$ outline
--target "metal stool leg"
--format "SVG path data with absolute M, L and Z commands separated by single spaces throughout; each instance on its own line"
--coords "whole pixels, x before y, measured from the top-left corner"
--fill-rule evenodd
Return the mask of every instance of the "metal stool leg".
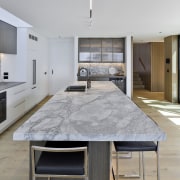
M 141 177 L 141 153 L 139 151 L 139 177 Z
M 160 180 L 160 176 L 159 163 L 159 145 L 157 141 L 157 149 L 156 153 L 157 159 L 157 180 Z
M 160 180 L 160 176 L 159 167 L 159 153 L 157 152 L 156 151 L 157 155 L 156 153 L 157 157 L 157 180 Z
M 119 171 L 118 173 L 119 166 L 119 162 L 118 158 L 119 160 L 118 153 L 117 151 L 116 156 L 116 180 L 120 179 L 119 178 Z
M 142 150 L 142 168 L 143 176 L 143 180 L 145 180 L 145 167 L 144 158 L 144 154 Z
M 119 166 L 119 154 L 117 151 L 116 161 L 116 165 L 117 169 L 116 173 L 118 177 L 119 179 L 119 177 L 126 178 L 140 178 L 141 176 L 141 153 L 139 150 L 139 173 L 137 174 L 119 174 L 118 170 Z M 131 157 L 132 159 L 132 155 L 131 153 Z

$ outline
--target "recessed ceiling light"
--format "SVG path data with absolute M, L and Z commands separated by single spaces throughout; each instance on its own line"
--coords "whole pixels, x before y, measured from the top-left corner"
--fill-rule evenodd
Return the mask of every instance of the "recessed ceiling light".
M 90 0 L 90 20 L 92 17 L 92 0 Z
M 92 10 L 92 0 L 90 0 L 90 10 Z

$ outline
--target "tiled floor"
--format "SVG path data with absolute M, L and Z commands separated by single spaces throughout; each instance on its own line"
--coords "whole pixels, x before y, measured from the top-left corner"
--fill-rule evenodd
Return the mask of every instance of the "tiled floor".
M 161 128 L 167 133 L 167 141 L 160 143 L 160 160 L 161 180 L 180 180 L 180 105 L 173 104 L 163 101 L 163 93 L 151 93 L 147 91 L 138 90 L 134 92 L 134 102 L 146 113 L 154 120 L 158 123 Z M 0 180 L 28 180 L 29 164 L 29 155 L 28 148 L 29 146 L 27 142 L 16 142 L 12 140 L 12 136 L 14 131 L 18 127 L 32 115 L 45 101 L 37 106 L 6 131 L 0 135 Z M 156 180 L 156 173 L 155 154 L 151 152 L 145 154 L 146 170 L 146 180 Z M 132 161 L 122 160 L 123 168 L 128 170 L 137 166 L 134 161 L 137 159 L 135 159 Z M 133 156 L 136 157 L 136 154 Z

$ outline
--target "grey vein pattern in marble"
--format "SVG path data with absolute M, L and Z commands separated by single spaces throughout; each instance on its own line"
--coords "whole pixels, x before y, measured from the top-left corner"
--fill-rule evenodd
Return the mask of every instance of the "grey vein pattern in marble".
M 86 92 L 59 92 L 53 97 L 37 112 L 14 133 L 14 140 L 26 140 L 30 141 L 35 140 L 58 140 L 103 141 L 149 141 L 158 141 L 165 140 L 166 136 L 164 132 L 160 128 L 160 127 L 145 114 L 126 96 L 111 82 L 92 82 L 92 88 L 87 90 Z M 78 82 L 82 84 L 86 82 Z
M 26 82 L 0 82 L 0 91 L 5 90 L 12 87 L 17 86 Z

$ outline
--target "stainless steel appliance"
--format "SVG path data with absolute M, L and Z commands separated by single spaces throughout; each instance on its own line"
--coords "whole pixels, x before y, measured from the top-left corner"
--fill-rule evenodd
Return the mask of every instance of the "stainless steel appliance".
M 79 73 L 80 76 L 87 77 L 88 75 L 88 70 L 85 68 L 80 68 Z
M 0 94 L 0 123 L 6 120 L 6 91 L 1 93 Z
M 120 89 L 126 94 L 126 80 L 125 76 L 121 76 L 123 77 L 110 77 L 109 80 L 111 81 Z

